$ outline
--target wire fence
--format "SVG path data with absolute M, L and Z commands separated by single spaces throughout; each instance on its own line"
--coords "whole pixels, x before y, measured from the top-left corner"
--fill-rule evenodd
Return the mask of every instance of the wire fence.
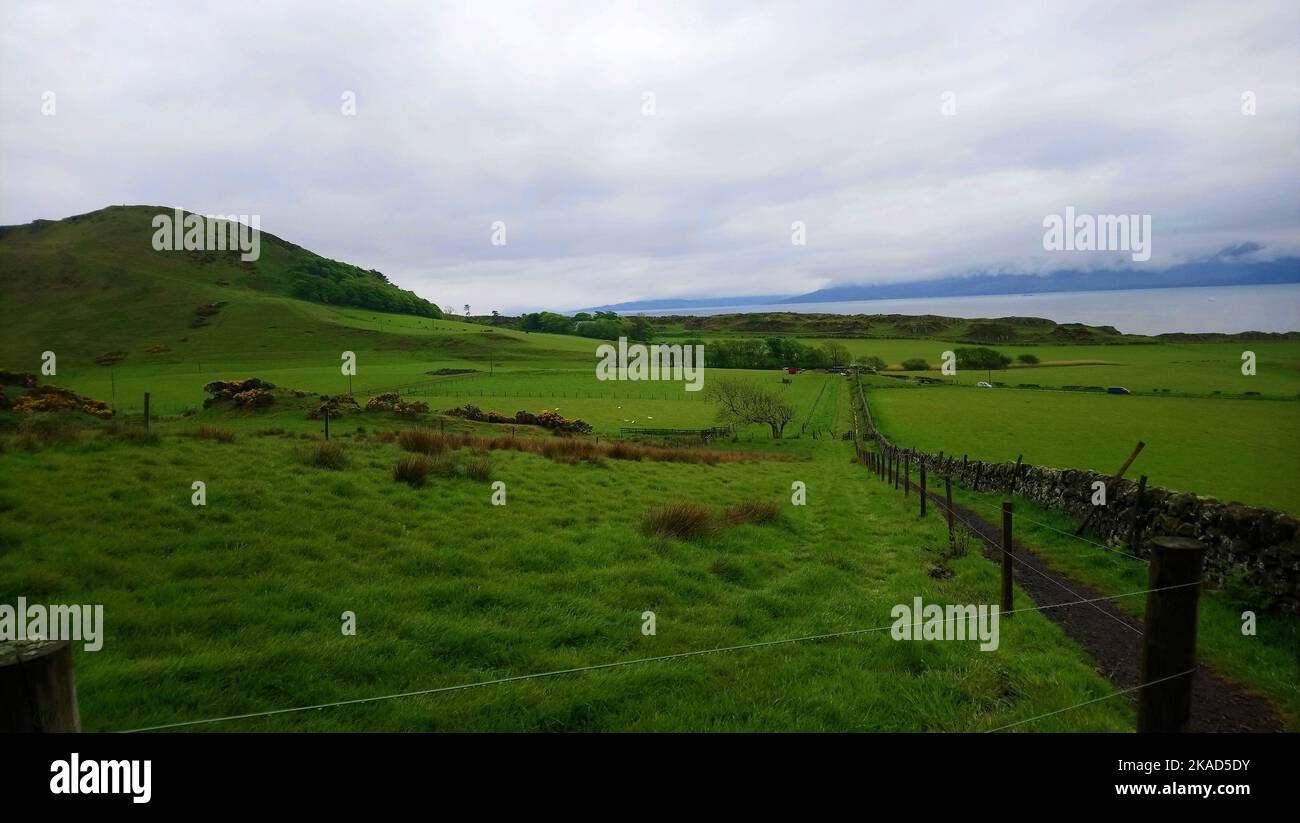
M 893 629 L 899 624 L 895 621 L 887 625 L 695 650 L 525 674 L 331 702 L 296 706 L 173 722 L 120 730 L 124 733 L 150 732 L 253 719 L 393 700 L 450 693 L 491 686 L 603 670 L 771 647 L 832 640 L 877 633 Z M 1038 612 L 1081 605 L 1094 605 L 1101 602 L 1200 585 L 1199 582 L 1053 604 L 1008 610 L 1007 614 Z M 1167 679 L 1162 679 L 1111 693 L 1100 698 L 1021 720 L 990 730 L 996 731 L 1027 723 L 1137 690 Z M 943 619 L 944 624 L 967 619 L 959 614 Z M 919 621 L 911 624 L 915 631 L 925 624 Z

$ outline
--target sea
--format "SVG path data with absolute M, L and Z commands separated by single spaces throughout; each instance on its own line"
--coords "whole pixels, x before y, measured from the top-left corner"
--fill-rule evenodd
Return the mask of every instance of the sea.
M 814 303 L 790 303 L 627 311 L 623 314 L 670 315 L 704 315 L 765 312 L 796 312 L 801 313 L 939 315 L 965 318 L 1038 317 L 1061 323 L 1082 323 L 1095 326 L 1113 326 L 1123 333 L 1145 335 L 1181 332 L 1194 333 L 1288 332 L 1300 330 L 1300 284 L 1148 289 L 872 300 Z

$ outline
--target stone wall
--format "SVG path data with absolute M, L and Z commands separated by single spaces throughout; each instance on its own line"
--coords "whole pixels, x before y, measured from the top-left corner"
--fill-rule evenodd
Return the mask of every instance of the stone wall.
M 1239 584 L 1260 597 L 1259 608 L 1300 615 L 1300 521 L 1288 514 L 1150 486 L 1146 487 L 1138 506 L 1138 482 L 1124 479 L 1110 486 L 1110 476 L 1090 471 L 971 461 L 910 450 L 913 468 L 923 463 L 930 478 L 948 476 L 970 490 L 1018 495 L 1033 502 L 1069 513 L 1082 521 L 1096 507 L 1089 528 L 1088 538 L 1130 551 L 1135 524 L 1141 536 L 1135 554 L 1147 556 L 1146 542 L 1155 535 L 1174 535 L 1197 538 L 1207 544 L 1205 579 L 1209 585 Z M 874 429 L 867 412 L 867 436 L 883 449 L 899 448 Z M 1093 482 L 1108 483 L 1105 507 L 1092 506 Z

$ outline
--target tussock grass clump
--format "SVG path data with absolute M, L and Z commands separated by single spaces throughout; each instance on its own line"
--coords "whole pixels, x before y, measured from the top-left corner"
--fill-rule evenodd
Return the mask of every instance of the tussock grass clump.
M 147 429 L 142 426 L 134 425 L 127 425 L 120 422 L 112 422 L 102 430 L 102 436 L 123 442 L 142 445 L 153 445 L 161 442 L 161 437 L 155 429 Z
M 285 435 L 287 433 L 285 429 L 280 427 L 275 427 L 271 428 L 264 428 L 256 430 L 255 434 L 260 437 L 281 436 Z
M 229 429 L 208 425 L 203 425 L 197 429 L 195 436 L 201 439 L 210 440 L 223 443 L 232 443 L 235 439 L 235 432 Z
M 16 443 L 19 448 L 30 451 L 35 451 L 51 446 L 78 442 L 81 438 L 83 427 L 79 422 L 63 415 L 51 414 L 38 414 L 22 419 L 18 424 Z
M 487 457 L 483 456 L 471 458 L 465 462 L 464 467 L 465 474 L 468 479 L 479 481 L 486 481 L 490 479 L 491 475 L 491 462 Z
M 437 454 L 447 450 L 449 443 L 449 438 L 440 433 L 425 429 L 409 429 L 400 432 L 397 438 L 399 447 L 405 451 L 429 455 Z
M 737 525 L 750 523 L 757 524 L 765 524 L 776 520 L 780 514 L 780 507 L 775 503 L 768 501 L 746 501 L 729 506 L 724 513 L 724 521 L 730 525 Z
M 403 458 L 396 463 L 393 470 L 394 479 L 399 482 L 404 482 L 414 487 L 419 487 L 424 485 L 432 467 L 432 462 L 428 457 L 420 455 Z
M 705 507 L 693 502 L 674 502 L 655 507 L 645 514 L 642 521 L 642 531 L 649 535 L 668 536 L 684 539 L 693 539 L 713 533 L 717 529 L 712 513 Z
M 459 468 L 456 460 L 451 454 L 441 453 L 428 458 L 429 473 L 435 477 L 450 478 L 457 477 L 459 473 Z
M 595 463 L 605 459 L 710 464 L 794 459 L 791 455 L 759 452 L 725 452 L 696 447 L 690 448 L 676 448 L 644 445 L 622 441 L 602 442 L 568 436 L 556 437 L 542 437 L 501 435 L 490 437 L 462 434 L 445 434 L 424 429 L 408 429 L 398 434 L 378 433 L 373 437 L 380 442 L 391 442 L 395 436 L 401 448 L 417 453 L 433 454 L 446 450 L 469 449 L 476 452 L 513 451 L 539 454 L 557 462 L 572 464 L 585 461 Z
M 341 470 L 347 466 L 347 455 L 342 446 L 332 441 L 323 441 L 313 446 L 297 447 L 297 454 L 300 462 L 313 467 L 331 470 Z

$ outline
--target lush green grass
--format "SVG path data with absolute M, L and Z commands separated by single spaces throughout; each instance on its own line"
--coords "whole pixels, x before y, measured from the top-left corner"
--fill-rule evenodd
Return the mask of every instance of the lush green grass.
M 76 655 L 84 727 L 111 730 L 350 699 L 704 649 L 891 625 L 890 608 L 920 594 L 928 602 L 978 603 L 996 600 L 997 569 L 975 555 L 954 560 L 952 579 L 934 580 L 927 574 L 944 534 L 938 521 L 916 523 L 899 499 L 850 462 L 849 443 L 798 440 L 803 459 L 712 466 L 620 461 L 565 466 L 532 454 L 492 452 L 491 477 L 507 483 L 509 505 L 493 507 L 488 482 L 436 477 L 419 490 L 392 481 L 398 447 L 370 436 L 398 422 L 371 414 L 335 423 L 349 466 L 340 471 L 307 468 L 295 453 L 309 421 L 286 412 L 230 418 L 211 412 L 158 424 L 162 442 L 151 445 L 98 437 L 33 453 L 5 448 L 0 475 L 0 603 L 22 595 L 43 601 L 104 603 L 107 627 L 103 651 Z M 504 684 L 467 691 L 218 724 L 220 729 L 738 729 L 981 730 L 1025 719 L 1113 693 L 1080 649 L 1038 614 L 1003 622 L 1000 650 L 984 654 L 973 643 L 896 642 L 887 631 Z M 643 512 L 662 500 L 691 499 L 715 510 L 744 501 L 776 501 L 784 512 L 775 524 L 738 526 L 692 542 L 645 536 L 639 528 Z M 1037 721 L 1026 729 L 1121 730 L 1132 728 L 1132 707 L 1118 697 Z M 233 444 L 181 436 L 213 421 L 236 431 Z M 789 506 L 792 481 L 807 483 L 808 506 Z M 207 482 L 208 507 L 190 505 L 191 482 Z M 649 609 L 657 614 L 658 635 L 642 636 L 640 614 Z M 341 636 L 340 614 L 356 612 L 358 636 Z
M 969 385 L 990 379 L 1011 385 L 1036 384 L 1044 387 L 1077 386 L 1123 386 L 1136 393 L 1168 388 L 1170 393 L 1209 394 L 1216 391 L 1228 395 L 1256 391 L 1264 395 L 1294 397 L 1300 394 L 1300 341 L 1242 341 L 1206 343 L 1172 343 L 1168 342 L 1122 345 L 1042 345 L 1024 346 L 993 344 L 986 346 L 1013 358 L 1022 353 L 1034 354 L 1042 362 L 1034 367 L 1014 364 L 1008 369 L 989 372 L 959 370 L 952 382 Z M 924 358 L 935 371 L 928 375 L 937 378 L 943 352 L 974 344 L 928 339 L 888 340 L 847 339 L 842 341 L 856 357 L 876 356 L 895 366 L 910 358 Z M 1246 376 L 1241 373 L 1243 351 L 1256 353 L 1256 375 Z
M 1019 454 L 1032 464 L 1116 472 L 1139 439 L 1147 445 L 1128 475 L 1147 474 L 1150 484 L 1220 497 L 1225 500 L 1300 512 L 1300 490 L 1293 481 L 1300 458 L 1300 404 L 1288 401 L 1137 397 L 1070 393 L 1052 393 L 952 387 L 870 390 L 869 400 L 877 425 L 895 441 L 910 447 L 992 461 L 1015 460 Z

